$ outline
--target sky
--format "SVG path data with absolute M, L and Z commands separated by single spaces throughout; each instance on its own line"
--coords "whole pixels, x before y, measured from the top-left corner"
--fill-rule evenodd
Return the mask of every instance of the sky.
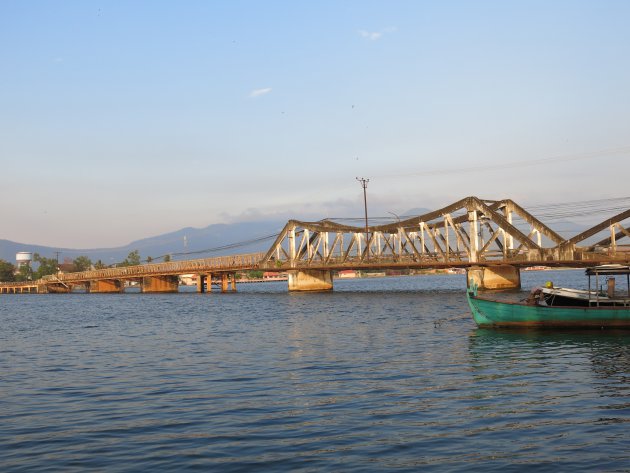
M 524 206 L 625 197 L 630 167 L 630 32 L 630 1 L 350 1 L 24 1 L 0 1 L 0 239 L 67 248 L 113 247 L 181 228 L 244 221 L 363 216 L 363 191 L 356 177 L 368 178 L 367 198 L 370 217 L 400 214 L 414 208 L 438 209 L 471 194 L 486 199 L 510 198 Z

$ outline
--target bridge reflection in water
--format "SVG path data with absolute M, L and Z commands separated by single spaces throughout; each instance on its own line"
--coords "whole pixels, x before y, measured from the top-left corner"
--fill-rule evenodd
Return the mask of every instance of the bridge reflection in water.
M 220 284 L 222 293 L 236 289 L 236 273 L 240 271 L 261 270 L 272 272 L 289 272 L 289 290 L 330 290 L 333 286 L 332 271 L 342 270 L 466 268 L 469 276 L 483 289 L 520 288 L 520 268 L 540 265 L 549 266 L 580 267 L 617 263 L 630 264 L 630 245 L 619 245 L 619 240 L 630 236 L 630 226 L 624 226 L 624 221 L 630 218 L 630 208 L 568 239 L 562 237 L 512 200 L 486 200 L 475 197 L 468 197 L 445 207 L 423 215 L 378 226 L 357 227 L 326 219 L 318 222 L 289 221 L 266 253 L 255 253 L 71 273 L 59 273 L 28 283 L 0 283 L 0 293 L 68 292 L 81 285 L 89 292 L 123 292 L 126 282 L 135 282 L 141 285 L 143 292 L 176 292 L 178 288 L 178 275 L 197 274 L 198 291 L 211 290 L 213 279 Z

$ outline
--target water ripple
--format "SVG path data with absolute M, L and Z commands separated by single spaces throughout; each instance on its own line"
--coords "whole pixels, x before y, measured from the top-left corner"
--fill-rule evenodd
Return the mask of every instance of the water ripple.
M 281 284 L 249 285 L 236 294 L 124 295 L 13 296 L 2 298 L 0 345 L 0 463 L 3 471 L 137 470 L 230 471 L 272 470 L 287 471 L 420 471 L 623 471 L 629 463 L 628 445 L 630 353 L 629 334 L 490 331 L 475 329 L 468 313 L 459 276 L 339 282 L 333 294 L 288 294 Z M 555 282 L 572 272 L 557 272 Z

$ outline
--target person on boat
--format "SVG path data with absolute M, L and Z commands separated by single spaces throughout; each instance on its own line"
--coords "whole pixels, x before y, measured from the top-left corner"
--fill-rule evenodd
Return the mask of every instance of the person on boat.
M 530 292 L 525 302 L 529 305 L 536 305 L 538 304 L 542 294 L 542 288 L 538 287 L 534 287 Z

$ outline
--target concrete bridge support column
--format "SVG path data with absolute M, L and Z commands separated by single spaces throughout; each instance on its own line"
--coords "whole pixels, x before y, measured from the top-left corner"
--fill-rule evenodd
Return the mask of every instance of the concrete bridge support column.
M 288 287 L 289 291 L 329 291 L 333 289 L 332 272 L 327 270 L 295 270 L 288 273 Z
M 197 293 L 201 293 L 205 292 L 204 285 L 204 283 L 206 279 L 206 275 L 200 274 L 198 274 L 197 277 Z
M 231 286 L 231 290 L 232 292 L 236 292 L 237 291 L 236 286 L 236 273 L 231 273 L 230 276 Z
M 159 276 L 143 277 L 142 284 L 142 293 L 169 293 L 178 292 L 179 284 L 178 276 L 167 275 L 165 276 Z
M 226 293 L 228 291 L 229 279 L 229 274 L 227 273 L 221 273 L 221 291 L 222 293 Z
M 88 283 L 87 288 L 87 292 L 92 293 L 120 293 L 124 292 L 124 285 L 123 281 L 119 280 L 96 280 Z
M 521 285 L 520 274 L 520 270 L 514 266 L 508 265 L 498 265 L 500 266 L 482 267 L 472 267 L 467 270 L 467 283 L 469 286 L 472 279 L 475 282 L 480 290 L 520 289 Z

